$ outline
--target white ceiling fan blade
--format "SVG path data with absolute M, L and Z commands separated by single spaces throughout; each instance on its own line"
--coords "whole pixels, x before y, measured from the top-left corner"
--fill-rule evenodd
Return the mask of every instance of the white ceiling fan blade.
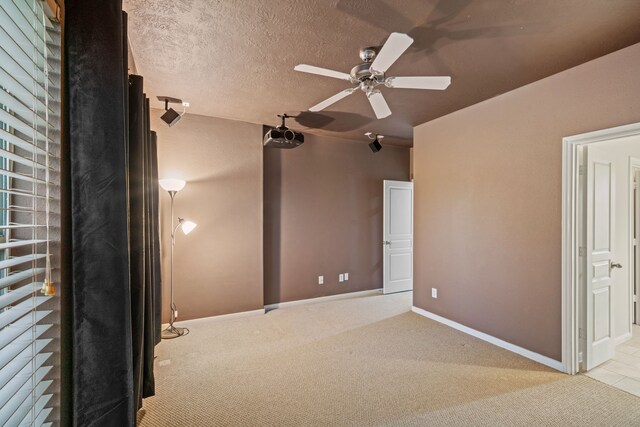
M 342 99 L 354 92 L 357 89 L 353 88 L 349 88 L 344 90 L 333 96 L 309 108 L 309 111 L 315 112 L 320 111 L 324 109 Z
M 387 87 L 394 88 L 417 89 L 444 90 L 451 84 L 451 77 L 447 76 L 412 76 L 410 77 L 390 77 L 386 79 L 385 84 Z
M 371 66 L 372 69 L 384 73 L 406 50 L 414 41 L 411 37 L 406 34 L 393 32 L 389 37 L 381 49 L 377 54 Z
M 384 97 L 380 92 L 376 90 L 369 94 L 367 96 L 377 118 L 380 119 L 387 117 L 392 114 L 391 110 L 389 108 Z
M 295 72 L 296 71 L 314 74 L 323 76 L 345 80 L 350 81 L 350 75 L 346 73 L 341 72 L 327 69 L 310 65 L 304 64 L 300 64 L 294 67 Z

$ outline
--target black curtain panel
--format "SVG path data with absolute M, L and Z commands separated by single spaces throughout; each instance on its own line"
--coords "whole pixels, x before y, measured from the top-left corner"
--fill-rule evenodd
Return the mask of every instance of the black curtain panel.
M 66 0 L 65 5 L 64 53 L 65 113 L 64 144 L 68 158 L 66 172 L 70 195 L 65 198 L 69 215 L 65 248 L 65 276 L 70 281 L 65 312 L 71 318 L 68 336 L 71 361 L 65 386 L 71 389 L 69 402 L 70 426 L 134 426 L 143 397 L 153 396 L 155 389 L 153 370 L 154 346 L 159 342 L 161 305 L 156 135 L 150 131 L 149 102 L 143 92 L 142 76 L 128 76 L 126 22 L 120 0 L 97 2 Z
M 133 355 L 134 383 L 134 391 L 136 410 L 141 406 L 142 392 L 144 342 L 145 322 L 145 234 L 144 172 L 145 166 L 146 124 L 143 88 L 143 77 L 132 75 L 129 79 L 129 163 L 128 167 L 129 179 L 129 239 L 131 274 L 130 278 Z
M 154 176 L 152 169 L 156 154 L 150 128 L 149 101 L 143 91 L 143 76 L 129 75 L 129 89 L 128 122 L 129 126 L 128 145 L 129 223 L 130 275 L 134 387 L 134 397 L 137 410 L 142 407 L 142 399 L 154 395 L 155 385 L 153 368 L 154 350 L 156 343 L 156 329 L 160 330 L 160 324 L 156 325 L 155 281 L 154 275 L 159 269 L 160 258 L 154 256 L 153 239 L 157 233 L 158 215 L 157 208 L 153 209 L 153 196 L 157 197 L 157 171 Z
M 153 396 L 155 392 L 155 384 L 153 368 L 155 341 L 154 287 L 154 264 L 155 260 L 153 256 L 153 228 L 152 193 L 153 189 L 152 180 L 151 160 L 152 152 L 152 137 L 150 127 L 150 111 L 149 100 L 145 95 L 144 106 L 145 123 L 144 128 L 145 143 L 144 150 L 144 195 L 145 229 L 144 252 L 145 278 L 144 287 L 145 291 L 144 310 L 144 331 L 143 342 L 144 348 L 142 366 L 142 393 L 139 400 L 141 408 L 142 398 Z
M 153 371 L 154 349 L 156 342 L 156 329 L 154 272 L 160 267 L 154 264 L 160 262 L 159 258 L 154 256 L 153 240 L 154 236 L 154 227 L 158 222 L 156 218 L 158 212 L 153 210 L 152 202 L 154 187 L 153 182 L 157 183 L 157 177 L 153 176 L 152 170 L 153 158 L 156 154 L 152 144 L 152 136 L 150 128 L 149 101 L 143 91 L 143 77 L 132 74 L 129 78 L 129 161 L 128 167 L 129 181 L 129 221 L 131 280 L 131 303 L 134 380 L 134 393 L 137 410 L 142 407 L 142 398 L 155 395 L 155 384 Z
M 161 342 L 161 330 L 162 292 L 161 269 L 160 239 L 159 208 L 159 193 L 157 149 L 157 135 L 155 131 L 151 131 L 151 151 L 150 160 L 151 164 L 150 168 L 151 176 L 150 180 L 151 186 L 150 195 L 151 193 L 151 216 L 152 250 L 151 255 L 153 259 L 153 285 L 154 326 L 154 334 L 155 338 L 154 343 L 157 344 Z
M 124 32 L 121 0 L 90 2 L 79 0 L 66 0 L 64 38 L 65 142 L 68 147 L 70 197 L 68 209 L 71 213 L 69 237 L 71 296 L 72 416 L 73 426 L 134 426 L 135 422 L 133 359 L 129 259 L 126 145 L 127 129 L 125 117 L 127 53 L 123 48 Z

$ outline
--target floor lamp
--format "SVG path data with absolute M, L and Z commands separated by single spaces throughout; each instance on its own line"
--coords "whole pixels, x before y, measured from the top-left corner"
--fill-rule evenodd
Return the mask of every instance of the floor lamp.
M 171 313 L 169 326 L 162 331 L 162 339 L 173 339 L 185 335 L 190 331 L 186 328 L 175 327 L 174 323 L 177 317 L 177 308 L 174 301 L 174 285 L 173 281 L 174 259 L 174 250 L 176 233 L 180 228 L 186 236 L 198 225 L 193 222 L 178 217 L 178 224 L 174 226 L 174 199 L 176 194 L 185 187 L 186 182 L 178 179 L 161 179 L 159 182 L 160 186 L 169 193 L 171 201 L 171 208 L 170 212 L 171 218 L 171 236 L 170 259 L 171 272 L 170 277 L 170 307 Z

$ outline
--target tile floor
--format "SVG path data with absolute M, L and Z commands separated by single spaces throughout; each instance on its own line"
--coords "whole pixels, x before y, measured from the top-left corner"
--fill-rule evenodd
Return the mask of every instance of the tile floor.
M 634 324 L 632 330 L 633 335 L 632 339 L 616 347 L 615 355 L 613 359 L 594 369 L 586 373 L 587 376 L 640 397 L 640 326 Z

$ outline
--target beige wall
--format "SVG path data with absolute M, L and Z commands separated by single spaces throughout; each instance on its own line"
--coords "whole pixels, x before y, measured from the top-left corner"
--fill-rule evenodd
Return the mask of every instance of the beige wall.
M 386 146 L 374 155 L 365 142 L 349 142 L 307 134 L 305 144 L 293 150 L 264 149 L 265 221 L 265 304 L 304 299 L 382 287 L 382 204 L 384 179 L 409 180 L 409 148 Z M 349 273 L 349 281 L 338 283 L 339 273 Z M 324 285 L 317 284 L 319 275 L 324 275 Z
M 488 334 L 557 360 L 561 358 L 561 181 L 562 137 L 640 121 L 640 44 L 638 44 L 417 127 L 414 132 L 415 226 L 415 277 L 414 305 Z M 439 288 L 438 299 L 431 299 L 431 287 Z
M 408 150 L 410 150 L 410 180 L 413 180 L 413 147 L 412 147 Z
M 197 223 L 198 227 L 187 236 L 178 231 L 175 251 L 174 282 L 176 302 L 181 320 L 259 309 L 263 308 L 262 261 L 262 126 L 240 122 L 188 114 L 170 129 L 159 117 L 163 111 L 152 109 L 151 114 L 152 128 L 158 133 L 159 176 L 185 179 L 188 184 L 175 198 L 175 216 L 187 217 Z M 169 314 L 169 263 L 170 234 L 169 195 L 162 190 L 160 196 L 163 279 L 163 320 L 167 322 Z
M 131 48 L 131 44 L 127 41 L 128 51 L 127 49 L 128 57 L 128 74 L 137 74 L 137 69 L 134 56 L 133 55 Z

